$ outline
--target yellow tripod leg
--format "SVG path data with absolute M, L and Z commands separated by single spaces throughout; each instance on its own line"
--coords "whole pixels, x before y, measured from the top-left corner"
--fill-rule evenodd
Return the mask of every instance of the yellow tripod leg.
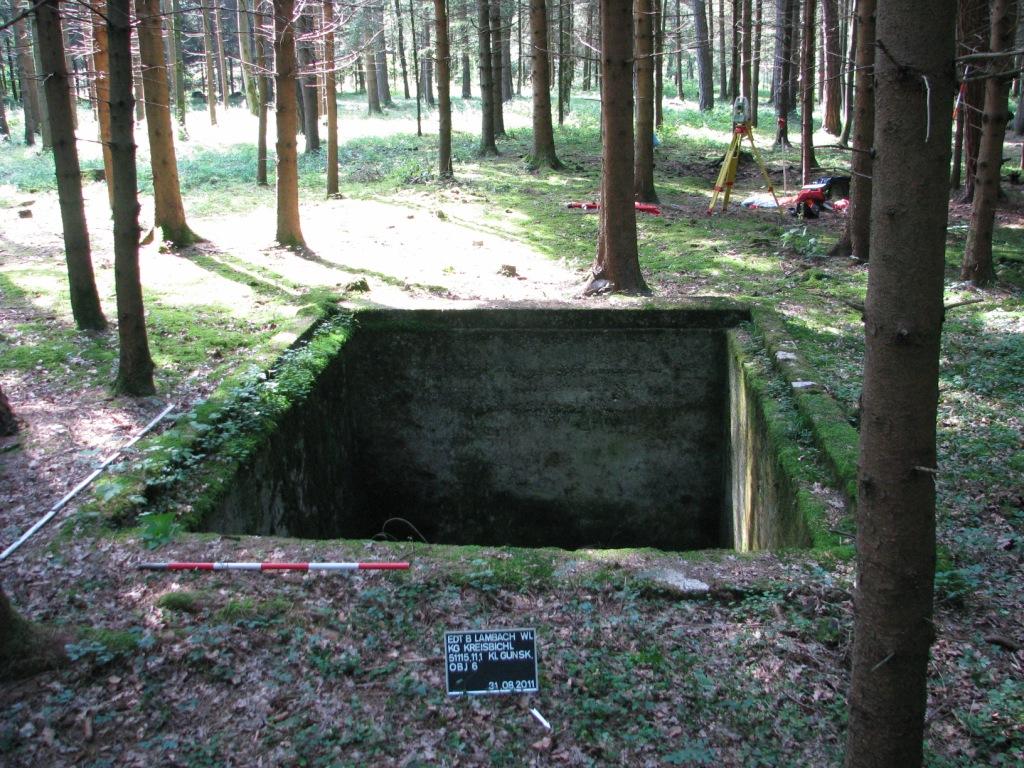
M 730 190 L 735 179 L 736 170 L 733 161 L 734 155 L 738 146 L 738 137 L 734 134 L 733 138 L 727 151 L 714 186 L 712 199 L 706 212 L 710 215 L 713 211 L 722 192 L 726 190 Z M 727 192 L 723 206 L 723 210 L 727 204 L 728 196 Z
M 764 163 L 754 141 L 751 129 L 748 124 L 746 128 L 746 134 L 749 140 L 755 160 L 766 182 L 768 190 L 772 196 L 776 204 L 776 208 L 781 215 L 782 211 L 771 180 Z
M 740 136 L 736 135 L 731 146 L 731 151 L 728 160 L 728 166 L 723 203 L 723 212 L 727 209 L 735 183 L 736 178 L 741 147 Z

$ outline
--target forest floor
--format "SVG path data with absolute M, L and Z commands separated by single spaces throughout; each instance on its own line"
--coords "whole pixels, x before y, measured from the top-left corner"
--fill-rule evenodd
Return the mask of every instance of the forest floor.
M 88 492 L 0 567 L 4 589 L 24 615 L 57 626 L 68 638 L 69 666 L 0 687 L 0 761 L 7 765 L 599 765 L 837 765 L 842 759 L 849 666 L 853 562 L 811 551 L 666 553 L 651 549 L 561 551 L 369 541 L 310 541 L 100 528 L 79 505 Z M 0 380 L 22 421 L 21 435 L 0 443 L 0 546 L 5 546 L 170 402 L 183 414 L 244 367 L 266 367 L 324 305 L 340 300 L 393 307 L 501 306 L 521 301 L 631 307 L 642 299 L 578 297 L 596 240 L 596 215 L 565 209 L 566 201 L 594 199 L 600 174 L 594 106 L 583 99 L 557 137 L 565 173 L 529 173 L 520 162 L 529 145 L 527 102 L 511 105 L 500 159 L 478 160 L 472 153 L 477 112 L 459 104 L 455 183 L 436 184 L 431 136 L 415 137 L 407 104 L 379 120 L 363 120 L 359 101 L 342 100 L 342 199 L 323 200 L 322 156 L 302 158 L 302 222 L 309 249 L 299 252 L 273 247 L 273 192 L 252 186 L 254 121 L 233 109 L 211 130 L 192 112 L 189 141 L 178 145 L 191 226 L 208 241 L 178 253 L 147 245 L 140 254 L 159 395 L 137 400 L 109 395 L 117 358 L 116 333 L 78 334 L 70 320 L 59 215 L 48 157 L 15 144 L 0 146 Z M 1024 324 L 1024 200 L 1010 185 L 997 232 L 998 285 L 982 292 L 956 282 L 968 209 L 952 203 L 946 303 L 981 300 L 952 309 L 945 327 L 940 387 L 938 536 L 942 547 L 927 720 L 926 762 L 935 766 L 1018 765 L 1024 762 Z M 703 213 L 729 130 L 724 110 L 708 118 L 673 100 L 658 151 L 658 185 L 664 216 L 639 218 L 642 267 L 659 300 L 721 295 L 775 309 L 833 397 L 855 415 L 863 344 L 858 304 L 863 302 L 868 268 L 826 255 L 843 222 L 838 214 L 807 222 L 737 207 L 710 218 Z M 441 640 L 444 629 L 521 626 L 538 629 L 541 689 L 535 696 L 452 699 L 445 695 Z M 150 560 L 412 560 L 415 568 L 402 574 L 138 574 L 134 562 Z M 97 279 L 108 318 L 114 318 L 112 245 L 103 183 L 85 186 Z M 667 590 L 655 576 L 666 571 L 707 583 L 708 595 L 695 598 Z M 769 167 L 791 186 L 796 153 L 768 152 Z M 738 187 L 757 190 L 757 171 L 745 166 Z M 842 169 L 841 156 L 825 152 L 819 160 Z M 547 731 L 529 712 L 535 706 L 553 727 Z M 84 166 L 99 163 L 84 144 Z

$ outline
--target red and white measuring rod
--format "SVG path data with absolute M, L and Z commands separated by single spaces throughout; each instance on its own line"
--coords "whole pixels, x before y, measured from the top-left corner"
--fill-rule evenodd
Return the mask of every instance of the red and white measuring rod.
M 188 570 L 201 571 L 221 571 L 232 570 L 255 571 L 344 571 L 367 570 L 407 570 L 411 565 L 407 562 L 309 562 L 305 563 L 289 562 L 144 562 L 137 565 L 138 569 L 155 570 L 184 571 Z

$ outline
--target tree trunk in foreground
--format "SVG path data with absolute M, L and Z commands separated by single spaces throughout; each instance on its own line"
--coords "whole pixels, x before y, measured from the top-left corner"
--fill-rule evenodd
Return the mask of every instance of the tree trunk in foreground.
M 654 203 L 658 200 L 654 184 L 654 155 L 653 144 L 655 125 L 654 67 L 653 0 L 634 0 L 633 5 L 635 44 L 634 66 L 636 101 L 636 133 L 634 137 L 634 194 L 637 201 Z
M 25 620 L 12 607 L 2 587 L 0 587 L 0 680 L 6 681 L 27 677 L 42 671 L 59 667 L 67 661 L 62 640 L 56 632 Z
M 36 10 L 37 28 L 40 40 L 42 73 L 51 126 L 51 135 L 68 272 L 72 313 L 80 330 L 102 330 L 108 327 L 99 300 L 91 259 L 90 243 L 83 201 L 81 175 L 72 116 L 58 0 L 48 0 Z
M 489 20 L 489 0 L 477 0 L 478 57 L 479 61 L 481 99 L 481 135 L 479 151 L 481 155 L 498 155 L 495 141 L 493 91 L 491 65 L 491 54 Z
M 156 393 L 153 375 L 154 365 L 149 352 L 139 266 L 139 210 L 136 169 L 136 149 L 133 132 L 133 110 L 134 104 L 132 70 L 130 0 L 107 0 L 107 29 L 110 64 L 111 151 L 113 166 L 113 220 L 119 344 L 119 367 L 113 391 L 123 394 L 141 396 Z
M 105 14 L 105 0 L 99 0 L 93 7 L 92 27 L 93 31 L 93 65 L 95 76 L 96 106 L 98 133 L 104 164 L 104 172 L 109 204 L 114 207 L 112 180 L 113 176 L 110 142 L 110 112 L 109 73 L 110 69 L 106 22 L 102 14 Z
M 637 233 L 633 191 L 633 41 L 631 0 L 605 0 L 600 6 L 602 45 L 602 168 L 599 235 L 597 254 L 584 293 L 589 294 L 616 291 L 624 293 L 644 293 L 649 292 L 640 270 L 637 246 Z
M 4 393 L 2 387 L 0 387 L 0 437 L 6 437 L 11 436 L 17 433 L 19 429 L 18 423 L 8 399 Z
M 277 226 L 276 239 L 281 245 L 304 247 L 305 243 L 300 227 L 297 158 L 297 101 L 294 97 L 296 80 L 296 73 L 294 0 L 274 0 L 275 50 L 276 77 L 277 179 Z
M 452 136 L 452 122 L 450 92 L 450 51 L 449 28 L 446 0 L 434 0 L 436 29 L 435 41 L 436 49 L 437 83 L 439 123 L 439 179 L 451 179 L 453 175 L 451 152 Z
M 187 224 L 182 200 L 174 144 L 166 63 L 163 54 L 161 39 L 162 34 L 159 0 L 136 0 L 136 15 L 138 19 L 138 38 L 141 60 L 146 119 L 150 150 L 150 161 L 153 177 L 155 211 L 154 224 L 161 229 L 163 239 L 178 248 L 188 246 L 200 240 Z
M 988 77 L 985 82 L 984 113 L 982 117 L 982 132 L 977 159 L 974 196 L 970 224 L 960 277 L 980 286 L 988 285 L 995 280 L 992 250 L 995 211 L 997 207 L 1005 130 L 1010 117 L 1007 105 L 1010 82 L 1014 75 L 1013 55 L 1006 55 L 989 61 Z M 990 19 L 991 29 L 990 50 L 994 53 L 1012 50 L 1017 22 L 1017 0 L 992 0 Z
M 532 117 L 533 129 L 533 149 L 528 161 L 531 168 L 547 167 L 558 170 L 563 167 L 557 156 L 554 143 L 550 93 L 548 86 L 550 79 L 548 49 L 548 25 L 546 4 L 545 0 L 530 0 L 529 14 L 531 49 L 531 68 L 533 103 Z
M 940 333 L 943 319 L 943 280 L 947 217 L 952 97 L 955 91 L 953 20 L 956 0 L 935 0 L 923 14 L 918 3 L 904 0 L 878 3 L 875 72 L 876 119 L 870 269 L 865 314 L 866 343 L 859 460 L 857 523 L 857 584 L 854 597 L 855 621 L 846 768 L 921 766 L 929 650 L 935 633 L 932 621 L 935 556 L 935 443 Z
M 317 61 L 313 39 L 315 32 L 312 17 L 312 5 L 300 10 L 298 25 L 301 36 L 308 39 L 299 44 L 297 54 L 299 67 L 302 73 L 298 81 L 301 96 L 305 143 L 305 154 L 320 152 L 318 91 L 317 84 Z

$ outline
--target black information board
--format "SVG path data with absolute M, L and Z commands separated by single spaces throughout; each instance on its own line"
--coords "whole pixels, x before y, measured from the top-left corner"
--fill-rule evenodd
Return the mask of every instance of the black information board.
M 487 629 L 445 632 L 444 639 L 445 653 L 446 685 L 448 695 L 518 693 L 530 693 L 539 691 L 535 630 L 527 628 L 511 629 Z

